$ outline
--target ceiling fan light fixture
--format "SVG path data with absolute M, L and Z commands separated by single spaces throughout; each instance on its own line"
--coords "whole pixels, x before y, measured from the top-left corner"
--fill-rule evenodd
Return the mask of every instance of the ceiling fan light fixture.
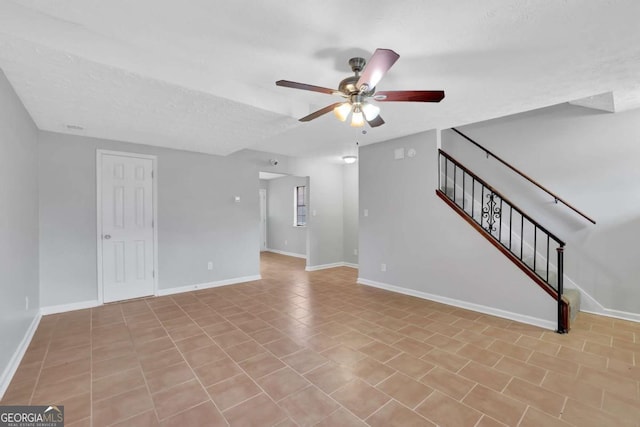
M 347 119 L 352 107 L 351 107 L 350 103 L 346 102 L 344 102 L 333 109 L 335 115 L 340 121 L 345 122 Z
M 352 127 L 360 127 L 364 126 L 365 122 L 363 113 L 361 112 L 359 108 L 354 108 L 354 111 L 352 115 L 351 124 Z
M 345 164 L 352 164 L 356 162 L 357 158 L 355 155 L 345 155 L 347 156 L 343 156 L 342 159 L 343 160 Z
M 374 119 L 379 115 L 380 109 L 380 108 L 372 104 L 366 103 L 362 105 L 362 111 L 367 121 L 370 121 Z

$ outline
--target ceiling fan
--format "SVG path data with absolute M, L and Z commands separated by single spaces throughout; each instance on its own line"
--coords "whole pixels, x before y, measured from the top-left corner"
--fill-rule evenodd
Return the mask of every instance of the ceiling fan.
M 378 48 L 374 53 L 367 64 L 364 58 L 357 57 L 349 59 L 349 64 L 355 75 L 346 78 L 340 82 L 337 90 L 323 87 L 283 80 L 276 81 L 276 85 L 280 86 L 312 91 L 341 96 L 347 100 L 335 103 L 314 112 L 298 120 L 306 123 L 333 110 L 338 119 L 345 122 L 351 113 L 351 126 L 358 127 L 364 126 L 365 121 L 372 127 L 377 127 L 385 123 L 379 114 L 380 108 L 370 102 L 372 100 L 382 102 L 440 102 L 445 96 L 444 91 L 437 90 L 433 91 L 411 90 L 407 91 L 376 91 L 376 86 L 383 77 L 399 58 L 398 54 L 392 50 Z

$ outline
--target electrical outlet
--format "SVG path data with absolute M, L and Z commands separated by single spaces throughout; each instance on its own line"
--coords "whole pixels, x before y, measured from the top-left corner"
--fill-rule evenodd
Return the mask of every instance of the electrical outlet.
M 286 239 L 284 242 L 285 247 L 286 246 L 288 245 L 288 241 Z
M 382 272 L 386 272 L 387 267 L 385 263 L 383 263 L 380 265 L 380 269 Z
M 210 261 L 207 264 L 207 269 L 209 270 L 213 270 L 213 263 L 214 262 Z
M 364 217 L 368 217 L 369 213 L 368 209 L 364 209 L 363 213 Z
M 29 310 L 29 298 L 27 295 L 25 298 L 25 310 Z
M 353 251 L 354 255 L 358 255 L 358 249 L 354 249 Z

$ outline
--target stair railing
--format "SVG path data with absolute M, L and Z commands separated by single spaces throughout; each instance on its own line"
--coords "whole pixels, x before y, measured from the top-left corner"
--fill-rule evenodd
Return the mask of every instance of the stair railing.
M 543 191 L 553 197 L 555 203 L 560 202 L 593 224 L 597 224 L 594 220 L 567 202 L 559 196 L 549 190 L 545 187 L 498 156 L 455 128 L 450 129 L 486 153 L 487 157 L 491 156 L 504 165 Z
M 499 249 L 552 296 L 557 298 L 558 312 L 558 333 L 567 333 L 568 313 L 562 301 L 563 289 L 563 259 L 565 243 L 488 184 L 445 152 L 439 148 L 439 161 L 438 165 L 439 187 L 435 192 L 471 224 L 480 231 Z M 550 258 L 552 246 L 555 248 L 556 257 L 555 273 Z

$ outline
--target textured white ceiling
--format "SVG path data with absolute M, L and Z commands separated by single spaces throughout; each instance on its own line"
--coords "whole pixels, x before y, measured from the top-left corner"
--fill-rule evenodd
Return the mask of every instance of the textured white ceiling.
M 352 151 L 356 140 L 362 145 L 431 129 L 460 125 L 611 92 L 615 99 L 615 111 L 640 106 L 640 3 L 636 0 L 463 0 L 459 1 L 303 0 L 256 1 L 82 0 L 0 0 L 0 64 L 38 126 L 42 129 L 225 155 L 246 147 L 293 156 L 341 156 Z M 446 97 L 440 104 L 380 103 L 385 125 L 362 134 L 328 114 L 307 124 L 296 119 L 337 100 L 332 96 L 274 86 L 278 78 L 335 88 L 340 80 L 352 73 L 346 62 L 353 56 L 369 57 L 376 47 L 391 48 L 400 54 L 400 59 L 378 86 L 378 90 L 445 89 Z M 82 130 L 69 129 L 67 125 L 82 126 Z

